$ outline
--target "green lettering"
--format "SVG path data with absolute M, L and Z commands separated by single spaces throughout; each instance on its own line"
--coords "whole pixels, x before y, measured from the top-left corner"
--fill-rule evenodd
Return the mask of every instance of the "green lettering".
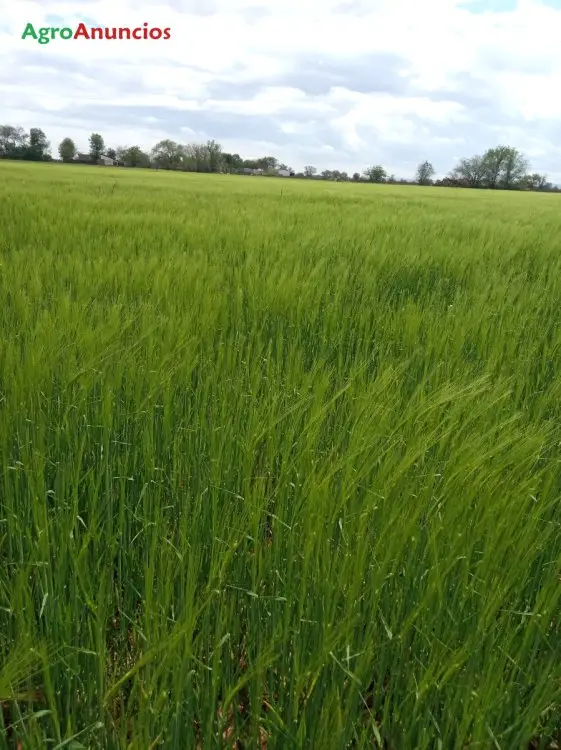
M 34 29 L 33 24 L 29 23 L 27 23 L 27 24 L 21 38 L 26 39 L 30 35 L 33 39 L 37 40 L 37 35 Z
M 51 29 L 51 27 L 43 27 L 39 29 L 39 38 L 38 40 L 39 44 L 48 44 L 50 40 L 49 38 Z

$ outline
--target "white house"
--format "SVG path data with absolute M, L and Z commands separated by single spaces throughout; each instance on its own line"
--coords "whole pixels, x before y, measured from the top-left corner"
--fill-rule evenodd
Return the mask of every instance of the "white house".
M 287 170 L 283 169 L 279 169 L 277 172 L 277 175 L 281 177 L 290 177 L 290 172 Z
M 114 166 L 116 165 L 116 161 L 110 157 L 105 155 L 101 155 L 98 162 L 101 165 L 110 166 Z

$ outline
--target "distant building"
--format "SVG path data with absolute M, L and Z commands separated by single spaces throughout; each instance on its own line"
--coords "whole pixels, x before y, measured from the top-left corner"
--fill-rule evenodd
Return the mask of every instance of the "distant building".
M 101 155 L 98 161 L 99 166 L 100 165 L 107 166 L 117 166 L 117 161 L 110 157 L 105 155 Z
M 291 175 L 290 171 L 282 169 L 280 169 L 277 171 L 277 175 L 281 177 L 290 177 Z
M 91 154 L 78 152 L 74 158 L 74 162 L 82 164 L 91 164 L 93 163 Z M 104 154 L 102 154 L 98 159 L 96 163 L 99 165 L 108 166 L 117 166 L 118 162 L 110 157 Z

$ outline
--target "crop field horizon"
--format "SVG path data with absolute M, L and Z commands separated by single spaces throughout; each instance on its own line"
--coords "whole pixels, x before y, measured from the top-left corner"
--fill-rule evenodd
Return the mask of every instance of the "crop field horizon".
M 349 184 L 0 162 L 0 750 L 158 748 L 184 750 L 229 749 L 551 750 L 561 743 L 561 206 L 558 195 Z

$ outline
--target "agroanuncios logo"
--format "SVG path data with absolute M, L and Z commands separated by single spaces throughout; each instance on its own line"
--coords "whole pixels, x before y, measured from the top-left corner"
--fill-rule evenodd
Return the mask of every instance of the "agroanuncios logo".
M 171 36 L 171 28 L 150 27 L 146 22 L 140 27 L 87 27 L 85 23 L 79 23 L 75 29 L 68 27 L 40 27 L 36 29 L 32 23 L 27 23 L 21 38 L 25 40 L 29 38 L 43 45 L 57 39 L 68 40 L 75 40 L 79 39 L 90 40 L 169 40 Z

